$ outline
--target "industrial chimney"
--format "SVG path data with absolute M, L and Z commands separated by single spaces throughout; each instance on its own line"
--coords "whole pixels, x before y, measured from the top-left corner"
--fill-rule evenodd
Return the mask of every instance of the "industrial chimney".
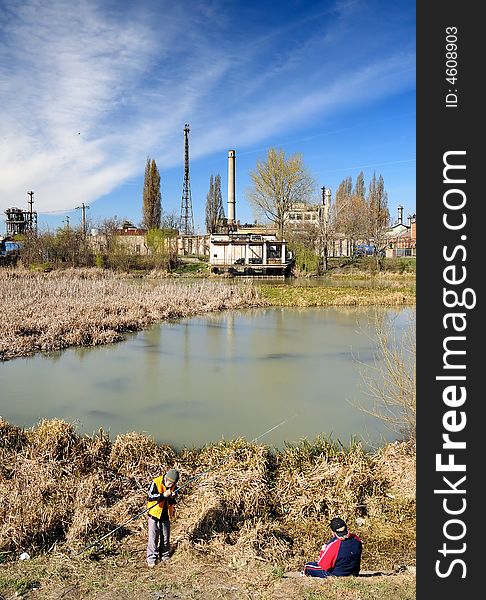
M 403 223 L 403 206 L 398 206 L 398 224 L 402 225 Z
M 228 225 L 234 225 L 236 221 L 235 220 L 235 150 L 229 150 L 228 153 Z
M 325 191 L 325 205 L 324 209 L 325 213 L 324 215 L 326 227 L 329 222 L 329 218 L 331 202 L 331 192 L 330 188 L 326 188 Z

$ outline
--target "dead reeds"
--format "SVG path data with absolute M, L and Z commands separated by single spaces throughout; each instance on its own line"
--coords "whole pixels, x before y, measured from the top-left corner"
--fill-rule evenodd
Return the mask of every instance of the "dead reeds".
M 317 438 L 312 443 L 306 440 L 278 451 L 240 439 L 177 452 L 141 434 L 131 433 L 117 436 L 113 443 L 103 431 L 91 436 L 79 436 L 73 425 L 59 420 L 43 420 L 29 430 L 19 429 L 0 419 L 0 453 L 9 466 L 0 470 L 0 552 L 45 552 L 54 547 L 76 552 L 124 523 L 129 522 L 109 542 L 114 544 L 129 534 L 142 536 L 141 545 L 146 543 L 146 518 L 129 520 L 146 507 L 146 493 L 152 478 L 175 465 L 181 472 L 181 490 L 173 526 L 173 540 L 180 548 L 213 556 L 235 563 L 257 561 L 297 568 L 306 560 L 314 560 L 322 543 L 329 538 L 328 524 L 331 517 L 338 515 L 346 519 L 350 528 L 366 541 L 363 568 L 369 563 L 375 568 L 392 568 L 398 557 L 411 564 L 414 555 L 415 517 L 414 448 L 409 444 L 395 442 L 370 455 L 356 442 L 345 448 L 329 439 Z
M 0 269 L 0 300 L 2 307 L 0 318 L 0 361 L 41 352 L 57 351 L 72 346 L 91 346 L 116 342 L 123 339 L 123 333 L 140 330 L 160 321 L 192 316 L 198 314 L 226 309 L 261 306 L 266 303 L 259 296 L 257 288 L 250 284 L 232 285 L 219 281 L 202 280 L 194 283 L 164 279 L 156 281 L 146 279 L 121 278 L 110 272 L 99 270 L 83 270 L 55 271 L 48 273 L 35 273 L 10 269 Z

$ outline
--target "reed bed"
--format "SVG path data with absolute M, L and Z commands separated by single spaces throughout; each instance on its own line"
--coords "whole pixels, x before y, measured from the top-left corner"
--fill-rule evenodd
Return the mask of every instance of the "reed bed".
M 196 283 L 163 277 L 157 271 L 141 278 L 99 269 L 68 269 L 41 273 L 20 269 L 0 269 L 0 299 L 3 309 L 0 315 L 0 361 L 46 352 L 58 351 L 73 346 L 90 346 L 113 343 L 124 339 L 122 334 L 144 329 L 157 322 L 228 309 L 267 306 L 288 306 L 299 307 L 322 306 L 402 306 L 415 304 L 415 293 L 413 289 L 399 286 L 401 280 L 371 288 L 327 287 L 283 287 L 255 286 L 246 281 L 236 285 L 219 280 L 203 278 Z
M 99 270 L 76 270 L 35 273 L 10 269 L 0 269 L 0 300 L 2 307 L 0 318 L 0 361 L 41 352 L 57 351 L 72 346 L 91 346 L 116 342 L 123 339 L 122 333 L 144 329 L 157 322 L 169 319 L 175 319 L 218 310 L 263 306 L 266 302 L 259 297 L 258 289 L 249 283 L 238 285 L 229 285 L 224 282 L 204 279 L 190 284 L 168 279 L 160 280 L 140 280 L 135 283 L 129 278 L 121 278 L 113 273 Z
M 174 466 L 180 470 L 182 487 L 173 525 L 172 540 L 181 552 L 194 553 L 236 564 L 256 562 L 298 570 L 306 560 L 314 560 L 322 543 L 329 538 L 328 522 L 333 516 L 340 515 L 365 542 L 362 568 L 390 569 L 397 563 L 414 564 L 415 534 L 415 448 L 404 442 L 395 442 L 370 455 L 357 442 L 346 448 L 327 439 L 306 440 L 278 451 L 240 439 L 195 449 L 184 448 L 177 452 L 140 434 L 132 433 L 117 436 L 113 443 L 103 431 L 91 436 L 77 434 L 73 425 L 56 419 L 42 421 L 28 430 L 19 429 L 0 418 L 0 459 L 10 467 L 0 469 L 0 553 L 45 553 L 54 549 L 73 555 L 120 525 L 126 524 L 109 539 L 110 552 L 127 539 L 135 538 L 143 549 L 146 542 L 146 516 L 129 521 L 146 507 L 146 493 L 152 478 Z

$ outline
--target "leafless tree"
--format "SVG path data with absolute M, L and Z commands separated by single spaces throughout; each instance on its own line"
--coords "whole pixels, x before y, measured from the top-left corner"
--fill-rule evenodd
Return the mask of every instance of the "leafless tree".
M 371 406 L 359 404 L 360 410 L 381 420 L 393 431 L 404 439 L 415 440 L 416 430 L 416 315 L 414 310 L 403 331 L 397 332 L 393 326 L 393 322 L 386 316 L 375 316 L 375 332 L 373 338 L 377 345 L 376 353 L 372 365 L 358 361 L 365 392 L 371 400 Z
M 315 188 L 315 183 L 305 167 L 303 161 L 302 154 L 294 154 L 287 158 L 283 150 L 271 148 L 268 151 L 266 160 L 258 161 L 255 170 L 249 173 L 253 184 L 247 192 L 247 196 L 256 213 L 262 215 L 275 225 L 282 240 L 287 218 L 293 204 L 299 202 L 307 202 Z

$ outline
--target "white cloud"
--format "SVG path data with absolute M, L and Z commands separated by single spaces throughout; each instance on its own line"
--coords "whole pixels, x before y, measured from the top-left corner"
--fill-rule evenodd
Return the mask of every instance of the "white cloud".
M 230 38 L 225 33 L 238 25 L 223 15 L 213 35 L 207 35 L 206 25 L 226 5 L 206 4 L 199 12 L 194 5 L 187 14 L 173 3 L 141 2 L 131 8 L 94 0 L 74 4 L 59 0 L 12 0 L 0 9 L 0 98 L 3 116 L 0 125 L 0 209 L 26 205 L 27 191 L 33 189 L 43 212 L 70 209 L 84 201 L 87 205 L 142 172 L 147 155 L 155 157 L 161 170 L 182 162 L 181 135 L 185 121 L 198 128 L 198 136 L 190 150 L 194 158 L 234 144 L 242 147 L 260 142 L 317 115 L 329 118 L 332 113 L 354 103 L 365 102 L 413 84 L 413 53 L 379 58 L 353 55 L 340 12 L 332 43 L 340 49 L 333 61 L 323 61 L 322 56 L 329 56 L 329 33 L 334 25 L 327 13 L 315 32 L 304 38 L 287 26 L 268 35 L 247 31 L 247 37 Z M 292 27 L 301 27 L 308 18 Z

